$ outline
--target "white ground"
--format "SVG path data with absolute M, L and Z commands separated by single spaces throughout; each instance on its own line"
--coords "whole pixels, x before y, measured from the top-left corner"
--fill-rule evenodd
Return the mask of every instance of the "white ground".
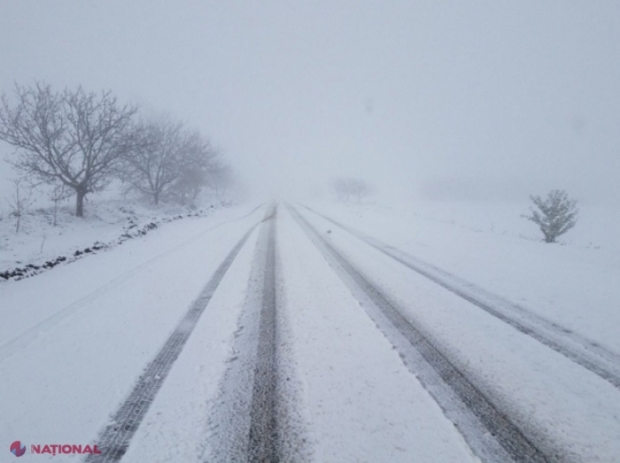
M 528 204 L 508 203 L 414 202 L 410 204 L 388 207 L 373 205 L 346 205 L 330 203 L 316 204 L 317 209 L 347 224 L 494 293 L 606 345 L 620 353 L 620 208 L 613 206 L 581 207 L 580 220 L 575 228 L 560 238 L 561 244 L 546 244 L 541 241 L 541 234 L 534 224 L 519 216 L 528 212 Z
M 16 219 L 6 214 L 0 216 L 0 272 L 29 264 L 40 265 L 47 261 L 61 255 L 71 256 L 76 251 L 91 247 L 95 242 L 106 243 L 115 243 L 125 232 L 134 233 L 148 223 L 160 224 L 175 217 L 198 213 L 204 215 L 212 213 L 215 208 L 221 208 L 218 204 L 194 212 L 185 207 L 161 204 L 158 208 L 147 207 L 136 201 L 132 202 L 116 200 L 101 200 L 87 202 L 84 219 L 74 216 L 74 206 L 63 203 L 57 212 L 56 225 L 54 227 L 53 208 L 48 207 L 30 210 L 22 217 L 19 232 L 16 232 Z
M 258 218 L 257 214 L 238 220 L 232 220 L 249 211 L 225 210 L 212 217 L 182 220 L 168 224 L 143 238 L 129 241 L 115 249 L 62 266 L 25 280 L 0 285 L 1 315 L 3 322 L 0 326 L 0 388 L 2 395 L 0 402 L 0 433 L 4 440 L 21 440 L 26 443 L 87 443 L 93 440 L 110 415 L 129 392 L 142 370 L 159 349 L 193 300 L 232 247 Z M 27 454 L 22 458 L 40 459 L 44 457 Z
M 417 321 L 456 359 L 463 370 L 478 378 L 486 393 L 507 406 L 520 423 L 535 428 L 536 439 L 575 461 L 613 461 L 620 456 L 620 442 L 615 436 L 620 435 L 620 391 L 605 381 L 479 309 L 357 240 L 316 215 L 306 212 L 305 216 L 320 230 L 332 232 L 326 235 L 344 254 Z M 620 289 L 620 269 L 613 265 L 613 254 L 592 250 L 588 281 L 596 281 L 598 290 L 584 284 L 576 275 L 583 275 L 582 260 L 585 250 L 568 246 L 555 246 L 522 239 L 494 237 L 492 233 L 474 232 L 455 226 L 450 222 L 415 220 L 373 207 L 346 207 L 321 204 L 316 208 L 416 256 L 421 257 L 500 295 L 516 301 L 534 311 L 619 352 L 620 346 L 618 341 Z
M 174 221 L 123 245 L 24 280 L 0 283 L 0 446 L 7 455 L 10 442 L 21 440 L 29 450 L 19 461 L 48 461 L 46 456 L 29 454 L 31 444 L 91 444 L 212 274 L 243 234 L 263 217 L 264 207 L 249 215 L 255 205 L 215 211 L 211 216 Z M 475 461 L 463 439 L 366 314 L 290 216 L 280 206 L 277 225 L 278 274 L 282 356 L 297 398 L 296 409 L 307 440 L 307 453 L 316 462 Z M 600 226 L 592 245 L 575 231 L 566 236 L 566 246 L 538 243 L 533 224 L 511 222 L 515 208 L 474 204 L 425 204 L 387 208 L 365 205 L 322 204 L 311 204 L 328 215 L 515 302 L 619 352 L 620 250 Z M 536 430 L 542 442 L 574 461 L 607 462 L 620 460 L 620 391 L 594 375 L 396 263 L 309 212 L 303 214 L 415 318 L 498 401 L 506 404 L 517 421 Z M 255 231 L 227 273 L 138 430 L 123 462 L 200 462 L 209 418 L 231 351 L 238 317 L 243 307 L 256 237 Z M 32 245 L 23 245 L 23 261 L 31 257 Z M 80 458 L 56 455 L 52 461 L 76 461 Z M 591 213 L 603 222 L 611 215 Z

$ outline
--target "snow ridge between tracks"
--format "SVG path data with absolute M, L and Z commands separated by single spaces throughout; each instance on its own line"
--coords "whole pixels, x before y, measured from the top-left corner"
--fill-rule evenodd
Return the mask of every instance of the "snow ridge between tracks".
M 291 365 L 285 365 L 278 352 L 279 343 L 276 273 L 276 236 L 275 227 L 277 207 L 273 204 L 267 211 L 263 220 L 257 244 L 244 308 L 240 316 L 228 368 L 220 386 L 220 392 L 209 421 L 210 431 L 201 460 L 207 462 L 231 462 L 270 463 L 305 460 L 304 455 L 308 450 L 304 447 L 300 420 L 295 416 L 290 397 L 284 397 L 295 392 L 279 383 L 281 371 L 291 371 Z

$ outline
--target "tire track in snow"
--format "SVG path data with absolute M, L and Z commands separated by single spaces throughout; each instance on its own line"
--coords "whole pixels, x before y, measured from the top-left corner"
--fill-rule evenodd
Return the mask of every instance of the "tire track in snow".
M 276 311 L 275 266 L 275 218 L 278 210 L 274 208 L 273 212 L 268 219 L 268 232 L 266 246 L 266 259 L 264 271 L 263 296 L 260 318 L 259 333 L 250 418 L 250 428 L 248 454 L 248 461 L 258 463 L 278 462 L 278 438 L 276 416 L 276 399 L 277 377 L 276 350 Z
M 290 213 L 350 290 L 379 328 L 398 351 L 409 369 L 417 377 L 443 410 L 445 414 L 457 427 L 474 453 L 485 463 L 498 462 L 524 462 L 539 463 L 551 461 L 541 450 L 536 447 L 502 410 L 498 409 L 468 378 L 453 365 L 449 359 L 418 330 L 411 322 L 401 315 L 400 311 L 317 232 L 296 210 L 289 206 Z
M 275 205 L 267 210 L 260 233 L 255 253 L 245 306 L 240 316 L 229 367 L 220 386 L 220 393 L 210 420 L 210 434 L 202 459 L 206 462 L 219 462 L 240 461 L 255 463 L 270 463 L 280 461 L 278 423 L 278 370 L 276 350 L 277 340 L 275 269 L 275 221 L 277 210 Z
M 88 463 L 108 463 L 120 461 L 127 450 L 133 437 L 165 379 L 182 350 L 222 279 L 245 243 L 249 237 L 259 224 L 255 224 L 249 230 L 233 248 L 217 269 L 164 345 L 142 374 L 130 394 L 113 416 L 111 423 L 107 425 L 98 438 L 97 443 L 102 453 L 89 455 L 84 461 Z
M 443 270 L 360 232 L 312 209 L 305 206 L 305 208 L 353 235 L 365 243 L 407 267 L 520 331 L 602 378 L 620 390 L 620 356 L 597 343 L 556 323 L 550 321 L 518 305 L 512 303 L 483 289 L 465 281 Z

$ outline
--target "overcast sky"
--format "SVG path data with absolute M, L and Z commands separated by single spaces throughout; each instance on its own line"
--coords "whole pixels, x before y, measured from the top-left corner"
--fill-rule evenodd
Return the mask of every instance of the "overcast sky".
M 155 113 L 168 112 L 208 135 L 255 191 L 280 194 L 320 187 L 336 176 L 359 176 L 374 182 L 383 194 L 517 198 L 559 187 L 586 201 L 609 197 L 620 202 L 620 0 L 547 0 L 433 0 L 217 1 L 161 0 L 0 0 L 0 90 L 11 91 L 14 81 L 25 85 L 40 79 L 59 88 L 81 84 L 89 90 L 111 89 L 122 101 L 132 101 Z M 13 175 L 2 162 L 0 179 Z M 12 152 L 5 146 L 0 146 L 0 155 Z

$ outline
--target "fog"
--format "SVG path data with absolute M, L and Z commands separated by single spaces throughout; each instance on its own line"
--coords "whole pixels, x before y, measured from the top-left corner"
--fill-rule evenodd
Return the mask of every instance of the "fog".
M 90 90 L 110 89 L 122 101 L 139 103 L 146 112 L 168 113 L 207 134 L 228 159 L 251 194 L 282 196 L 323 193 L 330 179 L 342 176 L 363 178 L 374 184 L 383 198 L 492 199 L 520 200 L 559 187 L 583 201 L 620 201 L 620 3 L 616 1 L 431 1 L 251 1 L 59 0 L 22 0 L 0 4 L 0 90 L 10 93 L 15 82 L 28 85 L 40 79 L 59 89 L 81 85 Z M 1 161 L 0 176 L 4 193 L 13 171 Z M 6 155 L 13 150 L 0 142 L 0 154 Z

